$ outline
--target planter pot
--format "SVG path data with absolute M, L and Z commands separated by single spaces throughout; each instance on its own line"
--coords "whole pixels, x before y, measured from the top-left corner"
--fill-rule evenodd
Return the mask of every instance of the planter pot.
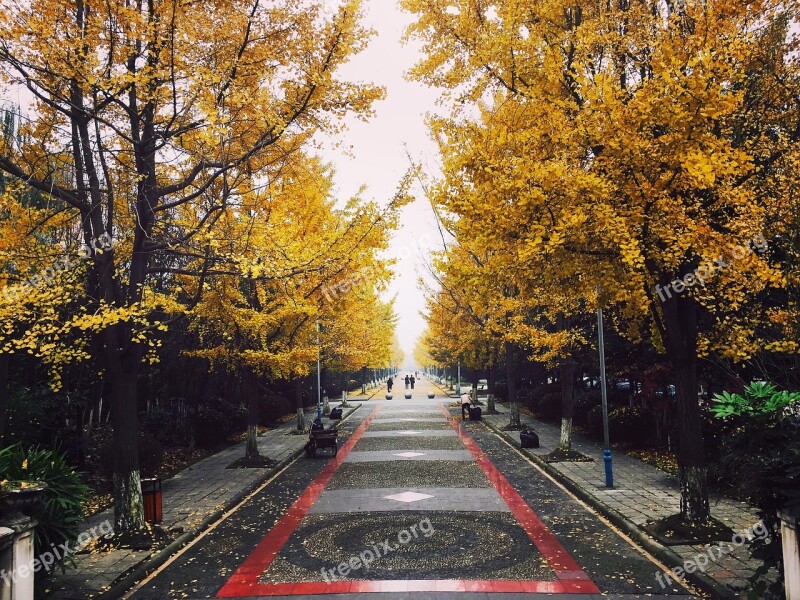
M 407 393 L 404 395 L 405 399 L 410 399 L 412 398 L 412 394 L 408 393 Z
M 431 392 L 427 394 L 427 397 L 430 399 L 434 399 L 436 394 Z
M 0 494 L 0 513 L 11 521 L 25 516 L 25 514 L 34 510 L 41 504 L 46 486 L 42 484 L 32 488 L 13 490 Z
M 385 399 L 387 400 L 391 400 L 393 397 L 393 395 L 388 393 L 385 395 Z

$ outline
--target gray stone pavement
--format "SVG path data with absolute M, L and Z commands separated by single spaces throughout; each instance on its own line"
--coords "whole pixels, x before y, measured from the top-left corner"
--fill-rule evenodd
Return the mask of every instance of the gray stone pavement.
M 494 488 L 416 487 L 403 487 L 401 488 L 376 488 L 329 490 L 324 491 L 308 512 L 308 514 L 402 511 L 416 512 L 425 511 L 443 511 L 452 512 L 465 510 L 464 497 L 470 498 L 469 510 L 488 512 L 511 512 L 507 505 Z
M 379 462 L 404 460 L 425 461 L 472 461 L 473 457 L 469 451 L 465 450 L 441 450 L 425 449 L 424 451 L 416 450 L 384 450 L 362 451 L 351 451 L 345 459 L 344 463 L 357 462 Z
M 573 448 L 593 458 L 594 462 L 562 462 L 549 465 L 558 477 L 566 479 L 591 497 L 596 507 L 607 514 L 616 513 L 635 527 L 679 512 L 680 492 L 677 478 L 642 461 L 622 453 L 613 453 L 614 489 L 606 489 L 602 446 L 573 432 Z M 731 590 L 731 595 L 744 597 L 749 585 L 748 579 L 761 562 L 750 559 L 747 547 L 723 543 L 724 553 L 714 545 L 705 544 L 676 546 L 669 546 L 684 562 L 704 555 L 709 559 L 704 574 Z M 719 496 L 711 496 L 711 511 L 713 516 L 738 532 L 749 532 L 759 521 L 756 510 L 746 503 Z M 532 427 L 539 436 L 541 448 L 523 450 L 537 457 L 551 452 L 557 447 L 560 436 L 560 427 L 537 420 L 528 415 L 520 414 L 523 423 Z M 509 423 L 508 406 L 498 404 L 499 415 L 483 415 L 484 420 L 497 430 Z M 516 432 L 508 432 L 508 437 L 513 437 L 518 444 L 519 439 Z
M 366 431 L 362 436 L 363 438 L 380 437 L 395 437 L 399 436 L 418 437 L 457 437 L 458 433 L 451 429 L 447 430 L 443 429 L 428 429 L 424 430 L 388 430 Z
M 302 453 L 308 436 L 292 434 L 296 422 L 292 420 L 263 434 L 258 440 L 259 453 L 275 461 L 275 466 L 268 468 L 226 469 L 228 465 L 244 455 L 244 441 L 196 463 L 163 482 L 163 528 L 181 534 L 197 535 L 223 512 L 281 468 L 283 464 Z M 160 551 L 115 550 L 99 554 L 79 553 L 73 554 L 74 565 L 64 573 L 54 576 L 50 584 L 50 598 L 57 600 L 83 600 L 101 595 L 134 570 L 158 558 Z M 105 522 L 113 526 L 113 510 L 108 509 L 91 517 L 79 526 L 79 531 L 87 531 Z M 347 400 L 354 409 L 381 389 L 375 388 L 368 391 L 367 395 L 350 395 Z M 312 420 L 314 410 L 309 410 L 306 421 Z M 339 406 L 339 402 L 331 402 L 331 407 Z

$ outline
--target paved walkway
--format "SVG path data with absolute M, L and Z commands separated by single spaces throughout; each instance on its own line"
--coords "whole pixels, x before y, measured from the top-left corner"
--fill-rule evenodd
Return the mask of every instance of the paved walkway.
M 300 460 L 252 497 L 217 528 L 156 573 L 132 595 L 138 600 L 227 596 L 343 594 L 353 597 L 380 592 L 388 598 L 442 598 L 452 592 L 483 598 L 537 597 L 541 594 L 581 594 L 589 599 L 599 592 L 623 599 L 638 593 L 687 598 L 687 591 L 678 584 L 657 585 L 660 569 L 562 491 L 491 432 L 507 424 L 508 414 L 485 415 L 483 423 L 462 423 L 445 392 L 428 399 L 435 386 L 422 380 L 409 401 L 398 388 L 392 401 L 383 401 L 385 388 L 374 388 L 363 400 L 375 397 L 344 424 L 339 435 L 345 440 L 336 459 Z M 595 462 L 546 464 L 543 469 L 598 509 L 671 567 L 704 554 L 709 563 L 700 574 L 715 586 L 743 587 L 754 567 L 744 548 L 731 547 L 721 556 L 703 546 L 677 546 L 667 550 L 640 532 L 641 523 L 677 512 L 679 500 L 676 479 L 631 457 L 615 455 L 615 489 L 605 489 L 601 447 L 576 435 L 575 449 L 595 458 Z M 164 483 L 165 528 L 183 529 L 181 544 L 188 542 L 280 469 L 224 469 L 244 452 L 241 444 L 199 462 Z M 177 546 L 158 553 L 125 551 L 77 556 L 77 568 L 58 578 L 58 600 L 99 597 L 111 585 L 116 598 L 122 583 L 141 578 L 177 550 Z M 305 436 L 290 435 L 292 421 L 258 439 L 261 453 L 285 464 L 302 452 Z M 749 531 L 758 520 L 750 507 L 724 498 L 713 499 L 713 514 L 737 531 Z M 398 538 L 387 555 L 366 569 L 343 574 L 343 565 L 370 548 L 378 554 L 384 536 L 399 535 L 414 535 L 410 543 Z M 558 444 L 559 428 L 522 415 L 538 432 L 543 448 L 525 452 L 535 463 Z M 112 517 L 109 510 L 85 523 L 86 530 Z M 518 449 L 518 435 L 513 432 L 503 435 Z
M 275 466 L 267 468 L 226 469 L 235 460 L 244 456 L 244 443 L 238 444 L 195 463 L 163 483 L 163 528 L 172 531 L 180 540 L 165 551 L 139 550 L 120 550 L 98 553 L 80 553 L 73 555 L 74 563 L 65 573 L 55 576 L 50 584 L 51 598 L 58 600 L 81 600 L 98 597 L 137 572 L 146 572 L 167 558 L 169 553 L 190 540 L 302 452 L 308 436 L 293 434 L 296 422 L 292 420 L 262 434 L 258 439 L 259 453 L 275 461 Z M 80 525 L 79 531 L 89 531 L 94 527 L 107 531 L 113 524 L 113 510 L 109 509 L 95 515 Z M 378 386 L 368 390 L 366 395 L 350 395 L 347 400 L 354 409 L 381 390 Z M 313 417 L 313 409 L 308 411 L 307 422 Z M 339 406 L 339 401 L 333 400 L 330 407 Z
M 653 594 L 665 598 L 689 599 L 691 592 L 678 583 L 657 590 L 656 576 L 663 571 L 657 564 L 540 472 L 482 423 L 460 421 L 460 412 L 443 393 L 428 397 L 434 386 L 421 382 L 408 399 L 398 394 L 389 402 L 376 397 L 340 429 L 341 448 L 335 458 L 327 455 L 297 461 L 208 533 L 135 588 L 127 597 L 138 600 L 282 597 L 390 598 L 396 600 L 451 598 L 455 594 L 476 600 L 565 598 L 576 593 L 585 598 L 638 598 Z
M 631 530 L 636 530 L 646 522 L 660 519 L 679 512 L 680 500 L 679 484 L 677 478 L 639 460 L 621 453 L 613 455 L 614 489 L 606 489 L 602 446 L 573 433 L 573 448 L 593 458 L 595 462 L 571 462 L 551 463 L 546 466 L 547 470 L 575 491 L 583 492 L 584 498 L 618 524 L 628 523 Z M 709 559 L 704 574 L 731 591 L 731 597 L 741 596 L 748 588 L 747 578 L 751 576 L 760 562 L 750 559 L 746 546 L 737 546 L 727 543 L 721 546 L 700 544 L 669 547 L 677 556 L 673 563 L 695 560 L 701 555 Z M 737 532 L 750 532 L 759 519 L 754 508 L 745 503 L 718 496 L 711 496 L 711 514 Z M 560 427 L 534 419 L 530 415 L 521 414 L 522 423 L 532 426 L 540 438 L 541 448 L 523 451 L 535 458 L 553 451 L 559 445 Z M 497 404 L 502 414 L 484 416 L 485 422 L 497 430 L 509 423 L 508 406 Z M 520 438 L 515 431 L 503 434 L 518 444 Z

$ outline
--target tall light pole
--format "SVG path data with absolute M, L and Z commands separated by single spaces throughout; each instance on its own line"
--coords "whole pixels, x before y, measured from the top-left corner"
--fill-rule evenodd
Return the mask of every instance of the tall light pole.
M 461 394 L 460 387 L 460 358 L 459 358 L 457 366 L 457 384 L 456 393 L 459 398 L 460 398 Z
M 317 405 L 317 419 L 321 420 L 322 414 L 321 391 L 321 359 L 320 325 L 317 321 L 317 394 L 318 398 Z
M 597 311 L 598 329 L 598 343 L 600 368 L 601 390 L 604 443 L 604 458 L 606 487 L 613 488 L 613 469 L 609 435 L 608 411 L 606 377 L 603 322 L 603 311 L 600 305 L 600 289 L 598 285 L 598 307 Z

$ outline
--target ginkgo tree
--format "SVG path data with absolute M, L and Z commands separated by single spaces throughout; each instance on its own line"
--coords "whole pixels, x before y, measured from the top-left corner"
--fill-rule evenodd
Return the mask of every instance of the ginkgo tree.
M 682 518 L 694 524 L 708 521 L 709 509 L 696 374 L 698 357 L 712 353 L 743 362 L 761 351 L 797 352 L 788 324 L 790 307 L 764 306 L 770 292 L 785 287 L 787 279 L 769 244 L 784 237 L 798 175 L 796 168 L 800 138 L 800 65 L 797 58 L 798 40 L 788 27 L 797 12 L 797 2 L 652 2 L 587 5 L 566 0 L 550 0 L 532 5 L 515 1 L 405 0 L 403 5 L 418 16 L 408 32 L 422 41 L 427 54 L 411 74 L 444 89 L 456 109 L 453 121 L 475 121 L 470 113 L 481 101 L 513 127 L 480 126 L 495 142 L 472 153 L 473 166 L 497 193 L 473 204 L 474 196 L 453 209 L 458 213 L 481 212 L 484 225 L 509 241 L 504 250 L 543 270 L 544 259 L 561 273 L 563 293 L 554 296 L 556 306 L 610 307 L 618 316 L 613 323 L 632 339 L 648 339 L 667 354 L 676 374 Z
M 387 361 L 394 320 L 391 306 L 381 303 L 378 294 L 388 280 L 387 264 L 379 258 L 396 223 L 396 211 L 407 201 L 402 190 L 383 209 L 355 198 L 337 209 L 331 169 L 297 151 L 272 168 L 269 185 L 250 190 L 226 206 L 215 227 L 201 242 L 214 249 L 204 254 L 199 246 L 181 268 L 161 269 L 172 272 L 188 298 L 200 296 L 201 287 L 206 289 L 198 303 L 186 311 L 198 344 L 184 353 L 244 373 L 248 392 L 248 437 L 246 457 L 257 458 L 258 403 L 260 379 L 299 379 L 306 376 L 319 355 L 324 357 L 326 366 L 346 371 Z M 305 430 L 302 404 L 298 408 L 298 430 Z
M 513 393 L 514 350 L 525 351 L 530 359 L 550 367 L 558 367 L 563 399 L 561 449 L 570 450 L 575 364 L 572 355 L 586 347 L 586 332 L 579 329 L 571 316 L 582 309 L 581 295 L 574 292 L 582 285 L 581 271 L 597 258 L 588 256 L 582 261 L 561 255 L 557 233 L 571 226 L 570 190 L 563 187 L 564 174 L 570 169 L 577 171 L 576 180 L 583 172 L 578 161 L 552 140 L 544 139 L 525 129 L 532 116 L 525 105 L 499 94 L 493 107 L 480 106 L 480 120 L 434 119 L 431 128 L 439 142 L 444 168 L 443 180 L 432 188 L 431 199 L 440 211 L 459 216 L 452 226 L 457 242 L 441 268 L 453 277 L 458 295 L 468 300 L 459 302 L 490 337 L 503 340 L 509 379 Z M 541 166 L 533 171 L 519 169 L 522 158 L 530 162 L 541 161 Z M 543 237 L 548 230 L 552 232 L 551 243 L 543 244 Z M 512 410 L 512 425 L 519 426 L 516 410 Z
M 18 135 L 0 146 L 0 170 L 59 202 L 54 210 L 69 217 L 71 230 L 86 244 L 105 233 L 114 245 L 88 263 L 85 290 L 93 320 L 87 330 L 98 342 L 89 346 L 111 389 L 114 454 L 115 529 L 125 532 L 144 523 L 138 467 L 136 386 L 153 329 L 170 313 L 180 309 L 173 297 L 159 298 L 160 274 L 182 268 L 171 266 L 192 241 L 202 242 L 215 227 L 228 202 L 247 189 L 263 170 L 309 140 L 317 130 L 339 131 L 339 118 L 351 113 L 368 116 L 372 102 L 383 94 L 372 86 L 337 80 L 335 70 L 366 45 L 370 33 L 361 26 L 359 0 L 346 0 L 332 14 L 324 1 L 300 3 L 289 0 L 268 3 L 221 0 L 196 4 L 169 0 L 162 2 L 105 2 L 36 0 L 0 3 L 0 74 L 6 87 L 26 90 L 31 99 Z M 212 257 L 211 236 L 201 255 Z

